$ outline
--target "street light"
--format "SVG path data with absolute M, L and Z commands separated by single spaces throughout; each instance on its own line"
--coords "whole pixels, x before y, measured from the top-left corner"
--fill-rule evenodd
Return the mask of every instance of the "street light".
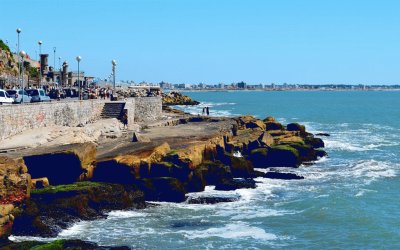
M 42 73 L 42 69 L 41 54 L 41 46 L 43 42 L 40 40 L 38 41 L 39 49 L 39 66 L 40 64 L 39 73 L 39 88 L 41 88 Z
M 115 83 L 115 69 L 117 64 L 116 60 L 112 60 L 111 63 L 112 61 L 112 66 L 113 82 L 113 93 L 115 96 L 115 86 L 116 88 Z
M 78 84 L 79 88 L 79 100 L 81 100 L 81 86 L 79 76 L 80 76 L 79 67 L 80 62 L 82 58 L 80 57 L 82 56 L 77 56 L 76 59 L 78 63 L 78 82 L 79 86 Z
M 19 28 L 16 29 L 16 30 L 18 38 L 17 47 L 17 54 L 19 57 L 20 50 L 19 52 L 20 42 L 20 33 L 23 31 Z M 18 80 L 18 84 L 20 83 L 21 75 L 21 65 L 19 65 Z M 20 59 L 20 57 L 18 61 L 22 60 Z
M 22 71 L 22 102 L 24 102 L 24 78 L 23 74 L 24 70 L 23 64 L 24 66 L 24 59 L 26 55 L 25 51 L 20 51 L 19 56 L 20 54 L 21 59 Z
M 56 47 L 53 47 L 54 56 L 53 61 L 53 85 L 55 88 L 55 70 L 56 70 L 55 66 L 56 62 L 55 64 L 56 60 Z

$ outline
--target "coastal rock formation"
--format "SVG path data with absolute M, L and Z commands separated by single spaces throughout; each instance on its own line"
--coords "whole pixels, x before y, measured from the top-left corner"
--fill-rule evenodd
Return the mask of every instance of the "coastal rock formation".
M 93 143 L 83 143 L 81 144 L 74 144 L 63 146 L 52 152 L 46 153 L 38 152 L 37 154 L 24 157 L 24 160 L 29 172 L 33 178 L 42 178 L 46 177 L 50 185 L 69 184 L 79 180 L 87 180 L 92 177 L 96 156 L 96 145 Z
M 200 102 L 191 99 L 190 97 L 186 96 L 179 92 L 173 91 L 171 92 L 162 94 L 162 101 L 163 105 L 198 105 L 199 103 Z
M 0 249 L 5 250 L 21 250 L 26 249 L 59 250 L 63 249 L 86 250 L 129 250 L 130 248 L 126 246 L 111 247 L 107 246 L 98 246 L 97 244 L 90 242 L 78 240 L 58 240 L 50 242 L 34 241 L 16 242 L 8 241 L 2 244 L 0 242 Z
M 26 235 L 52 237 L 56 236 L 61 229 L 64 229 L 73 223 L 79 220 L 89 220 L 104 217 L 104 212 L 111 210 L 131 208 L 145 208 L 143 192 L 132 186 L 130 187 L 114 184 L 87 182 L 79 182 L 73 184 L 54 186 L 50 186 L 46 188 L 32 190 L 31 198 L 25 203 L 20 213 L 15 215 L 14 225 L 12 233 L 15 235 Z
M 6 157 L 0 157 L 0 239 L 5 238 L 10 234 L 14 219 L 13 211 L 16 205 L 23 201 L 30 196 L 31 181 L 30 176 L 27 172 L 27 168 L 21 159 L 16 160 Z
M 45 179 L 41 179 L 40 189 L 34 189 L 31 199 L 24 203 L 23 211 L 15 218 L 13 231 L 18 235 L 32 235 L 51 236 L 78 219 L 91 219 L 103 216 L 103 210 L 133 207 L 144 207 L 144 201 L 184 202 L 188 193 L 204 191 L 207 185 L 215 186 L 215 190 L 233 190 L 241 188 L 254 188 L 258 185 L 253 179 L 258 177 L 288 179 L 303 179 L 295 174 L 269 170 L 266 174 L 254 170 L 254 168 L 289 167 L 298 168 L 302 163 L 311 162 L 327 154 L 321 148 L 324 144 L 322 140 L 307 132 L 304 126 L 298 124 L 282 125 L 271 117 L 261 120 L 251 116 L 242 116 L 237 118 L 221 118 L 183 117 L 181 122 L 172 125 L 176 127 L 155 130 L 160 134 L 152 135 L 150 128 L 142 133 L 149 137 L 149 141 L 138 140 L 133 143 L 130 139 L 118 150 L 96 161 L 96 148 L 92 145 L 71 145 L 51 153 L 24 157 L 30 173 L 36 178 L 46 177 L 51 185 L 68 184 L 46 187 Z M 187 203 L 205 203 L 228 202 L 235 199 L 192 199 L 190 195 Z M 63 174 L 62 178 L 54 173 L 50 167 L 58 166 L 57 171 Z M 78 180 L 88 180 L 93 181 L 71 184 Z M 35 180 L 36 188 L 38 187 L 39 180 Z M 42 173 L 43 165 L 47 166 Z

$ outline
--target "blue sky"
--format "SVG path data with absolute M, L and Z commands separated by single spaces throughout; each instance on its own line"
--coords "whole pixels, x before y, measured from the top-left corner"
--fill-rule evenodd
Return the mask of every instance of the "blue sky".
M 36 0 L 1 0 L 1 10 L 0 38 L 8 41 L 10 47 L 15 48 L 17 37 L 15 30 L 18 26 L 23 30 L 21 34 L 21 48 L 25 50 L 34 58 L 38 49 L 37 40 L 43 40 L 42 51 L 50 54 L 49 62 L 53 62 L 52 48 L 57 46 L 57 55 L 68 61 L 71 69 L 78 68 L 74 57 L 82 55 L 81 68 L 88 74 L 105 78 L 111 73 L 111 59 L 117 59 L 117 80 L 126 80 L 158 82 L 162 80 L 177 83 L 230 83 L 244 80 L 249 83 L 273 83 L 344 84 L 400 84 L 400 1 L 382 0 L 334 0 L 330 1 L 316 0 L 132 0 Z

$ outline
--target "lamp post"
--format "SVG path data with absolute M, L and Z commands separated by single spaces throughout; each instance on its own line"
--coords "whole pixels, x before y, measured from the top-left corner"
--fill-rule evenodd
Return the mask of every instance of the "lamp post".
M 20 51 L 19 56 L 20 54 L 21 59 L 22 71 L 22 92 L 23 94 L 24 92 L 24 78 L 23 74 L 24 70 L 24 59 L 26 55 L 25 51 Z M 22 102 L 24 102 L 24 95 L 22 94 Z
M 80 101 L 82 96 L 81 93 L 81 86 L 79 76 L 80 78 L 79 65 L 82 58 L 80 57 L 82 56 L 77 56 L 76 59 L 78 63 L 78 79 L 79 93 L 78 91 L 79 95 L 79 99 Z
M 19 28 L 16 29 L 18 39 L 17 40 L 17 55 L 20 56 L 20 50 L 19 52 L 20 44 L 20 34 L 22 30 Z M 19 65 L 18 80 L 18 84 L 20 84 L 21 74 L 21 65 Z M 20 57 L 18 61 L 22 60 L 20 59 Z
M 116 85 L 115 80 L 115 69 L 117 64 L 116 60 L 112 60 L 112 65 L 113 81 L 113 92 L 115 96 L 115 86 L 116 88 L 115 83 Z
M 39 88 L 41 88 L 42 74 L 42 69 L 41 54 L 41 49 L 42 41 L 40 40 L 38 41 L 39 49 L 39 66 L 40 64 L 39 73 Z
M 61 59 L 63 58 L 59 57 L 58 56 L 59 67 L 59 71 L 58 69 L 59 73 L 59 76 L 58 80 L 59 79 L 58 84 L 59 86 L 61 82 L 61 88 L 62 86 L 62 74 L 61 63 Z
M 55 73 L 56 67 L 55 69 L 56 59 L 56 47 L 53 47 L 53 52 L 54 56 L 53 61 L 53 85 L 55 88 Z

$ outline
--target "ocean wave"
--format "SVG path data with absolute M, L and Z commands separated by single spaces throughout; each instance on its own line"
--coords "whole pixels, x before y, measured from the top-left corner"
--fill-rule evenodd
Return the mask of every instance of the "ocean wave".
M 149 215 L 146 213 L 135 211 L 114 210 L 115 211 L 108 212 L 107 215 L 108 215 L 107 219 L 115 219 L 126 218 L 141 217 L 145 217 Z
M 247 223 L 241 222 L 237 222 L 235 223 L 230 223 L 222 227 L 209 228 L 205 230 L 183 231 L 179 231 L 178 233 L 182 233 L 186 238 L 191 239 L 195 239 L 200 238 L 204 239 L 213 237 L 217 237 L 231 239 L 252 238 L 258 240 L 267 241 L 271 241 L 279 239 L 275 234 L 268 233 L 263 229 L 258 227 L 252 226 Z
M 349 170 L 352 175 L 357 178 L 364 177 L 366 178 L 366 182 L 369 183 L 377 179 L 395 177 L 397 173 L 399 166 L 396 164 L 385 162 L 373 160 L 367 160 L 365 161 L 360 161 L 353 165 Z

